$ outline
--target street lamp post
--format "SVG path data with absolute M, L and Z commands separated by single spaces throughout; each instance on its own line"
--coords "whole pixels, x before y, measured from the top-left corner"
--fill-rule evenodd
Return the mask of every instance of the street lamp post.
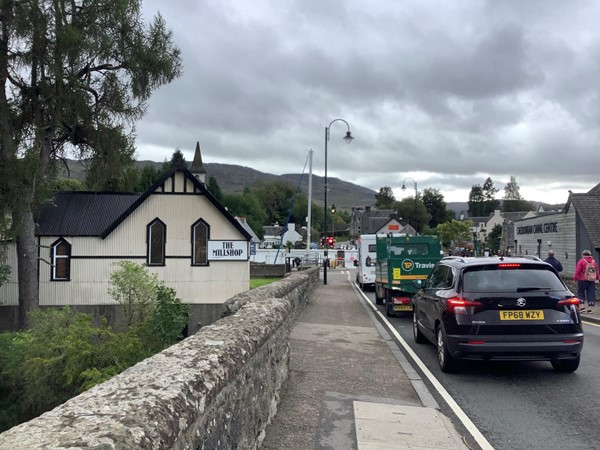
M 412 178 L 408 177 L 403 180 L 403 181 L 401 189 L 404 191 L 406 188 L 405 184 L 407 180 L 413 181 L 415 190 L 414 208 L 415 218 L 414 217 L 415 225 L 415 233 L 417 232 L 416 225 L 417 227 L 416 221 L 417 223 L 417 199 L 418 195 L 417 182 Z
M 323 269 L 324 273 L 323 277 L 324 285 L 327 285 L 328 254 L 327 233 L 328 235 L 327 226 L 327 199 L 328 191 L 327 168 L 327 151 L 329 136 L 329 131 L 332 124 L 337 121 L 340 121 L 345 123 L 347 127 L 346 137 L 345 135 L 344 140 L 349 145 L 354 138 L 351 134 L 349 124 L 344 119 L 338 118 L 330 122 L 329 126 L 325 127 L 325 141 L 324 148 L 325 152 L 324 173 L 324 232 L 326 239 L 326 247 L 324 253 Z

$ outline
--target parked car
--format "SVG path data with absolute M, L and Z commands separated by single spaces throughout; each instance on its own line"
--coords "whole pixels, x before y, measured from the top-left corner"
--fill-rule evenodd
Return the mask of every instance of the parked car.
M 413 332 L 416 343 L 432 342 L 437 348 L 439 365 L 442 371 L 451 372 L 458 368 L 460 360 L 521 361 L 549 360 L 556 371 L 573 372 L 578 368 L 584 339 L 579 310 L 580 301 L 569 290 L 550 265 L 542 261 L 523 257 L 485 258 L 445 257 L 434 267 L 426 281 L 416 280 L 414 284 L 423 288 L 414 296 Z
M 294 249 L 306 249 L 307 247 L 307 246 L 306 242 L 300 241 L 296 241 L 294 244 Z

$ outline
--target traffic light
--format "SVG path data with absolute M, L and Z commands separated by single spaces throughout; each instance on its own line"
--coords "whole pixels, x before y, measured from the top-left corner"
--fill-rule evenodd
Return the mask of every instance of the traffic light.
M 332 237 L 328 237 L 327 240 L 328 247 L 331 248 L 334 246 L 334 238 Z

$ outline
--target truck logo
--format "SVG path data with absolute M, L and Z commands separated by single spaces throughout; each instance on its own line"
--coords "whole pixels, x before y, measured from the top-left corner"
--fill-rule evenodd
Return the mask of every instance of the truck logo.
M 412 260 L 408 259 L 407 259 L 402 262 L 402 267 L 404 271 L 411 272 L 414 267 L 414 263 Z

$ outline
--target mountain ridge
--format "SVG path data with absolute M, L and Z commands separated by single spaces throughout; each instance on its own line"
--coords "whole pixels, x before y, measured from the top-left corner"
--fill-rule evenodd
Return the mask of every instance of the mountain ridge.
M 295 188 L 299 186 L 300 191 L 308 197 L 308 174 L 289 174 L 276 175 L 264 172 L 245 166 L 220 163 L 203 163 L 207 173 L 207 178 L 213 175 L 224 194 L 243 193 L 244 188 L 251 187 L 261 181 L 275 181 L 280 180 L 287 181 Z M 357 207 L 375 206 L 377 191 L 333 177 L 328 177 L 329 190 L 328 195 L 328 205 L 335 205 L 337 209 L 348 210 Z M 319 205 L 323 205 L 324 199 L 324 177 L 312 174 L 312 201 Z M 68 160 L 71 178 L 83 180 L 84 176 L 84 164 L 80 161 Z M 466 213 L 468 209 L 468 202 L 446 202 L 448 209 L 454 211 L 457 219 L 462 212 Z M 159 162 L 148 160 L 141 160 L 136 162 L 139 169 L 149 164 L 158 170 L 162 169 L 164 162 Z M 546 210 L 556 209 L 564 205 L 553 205 L 540 202 L 530 202 L 534 204 L 542 204 Z

